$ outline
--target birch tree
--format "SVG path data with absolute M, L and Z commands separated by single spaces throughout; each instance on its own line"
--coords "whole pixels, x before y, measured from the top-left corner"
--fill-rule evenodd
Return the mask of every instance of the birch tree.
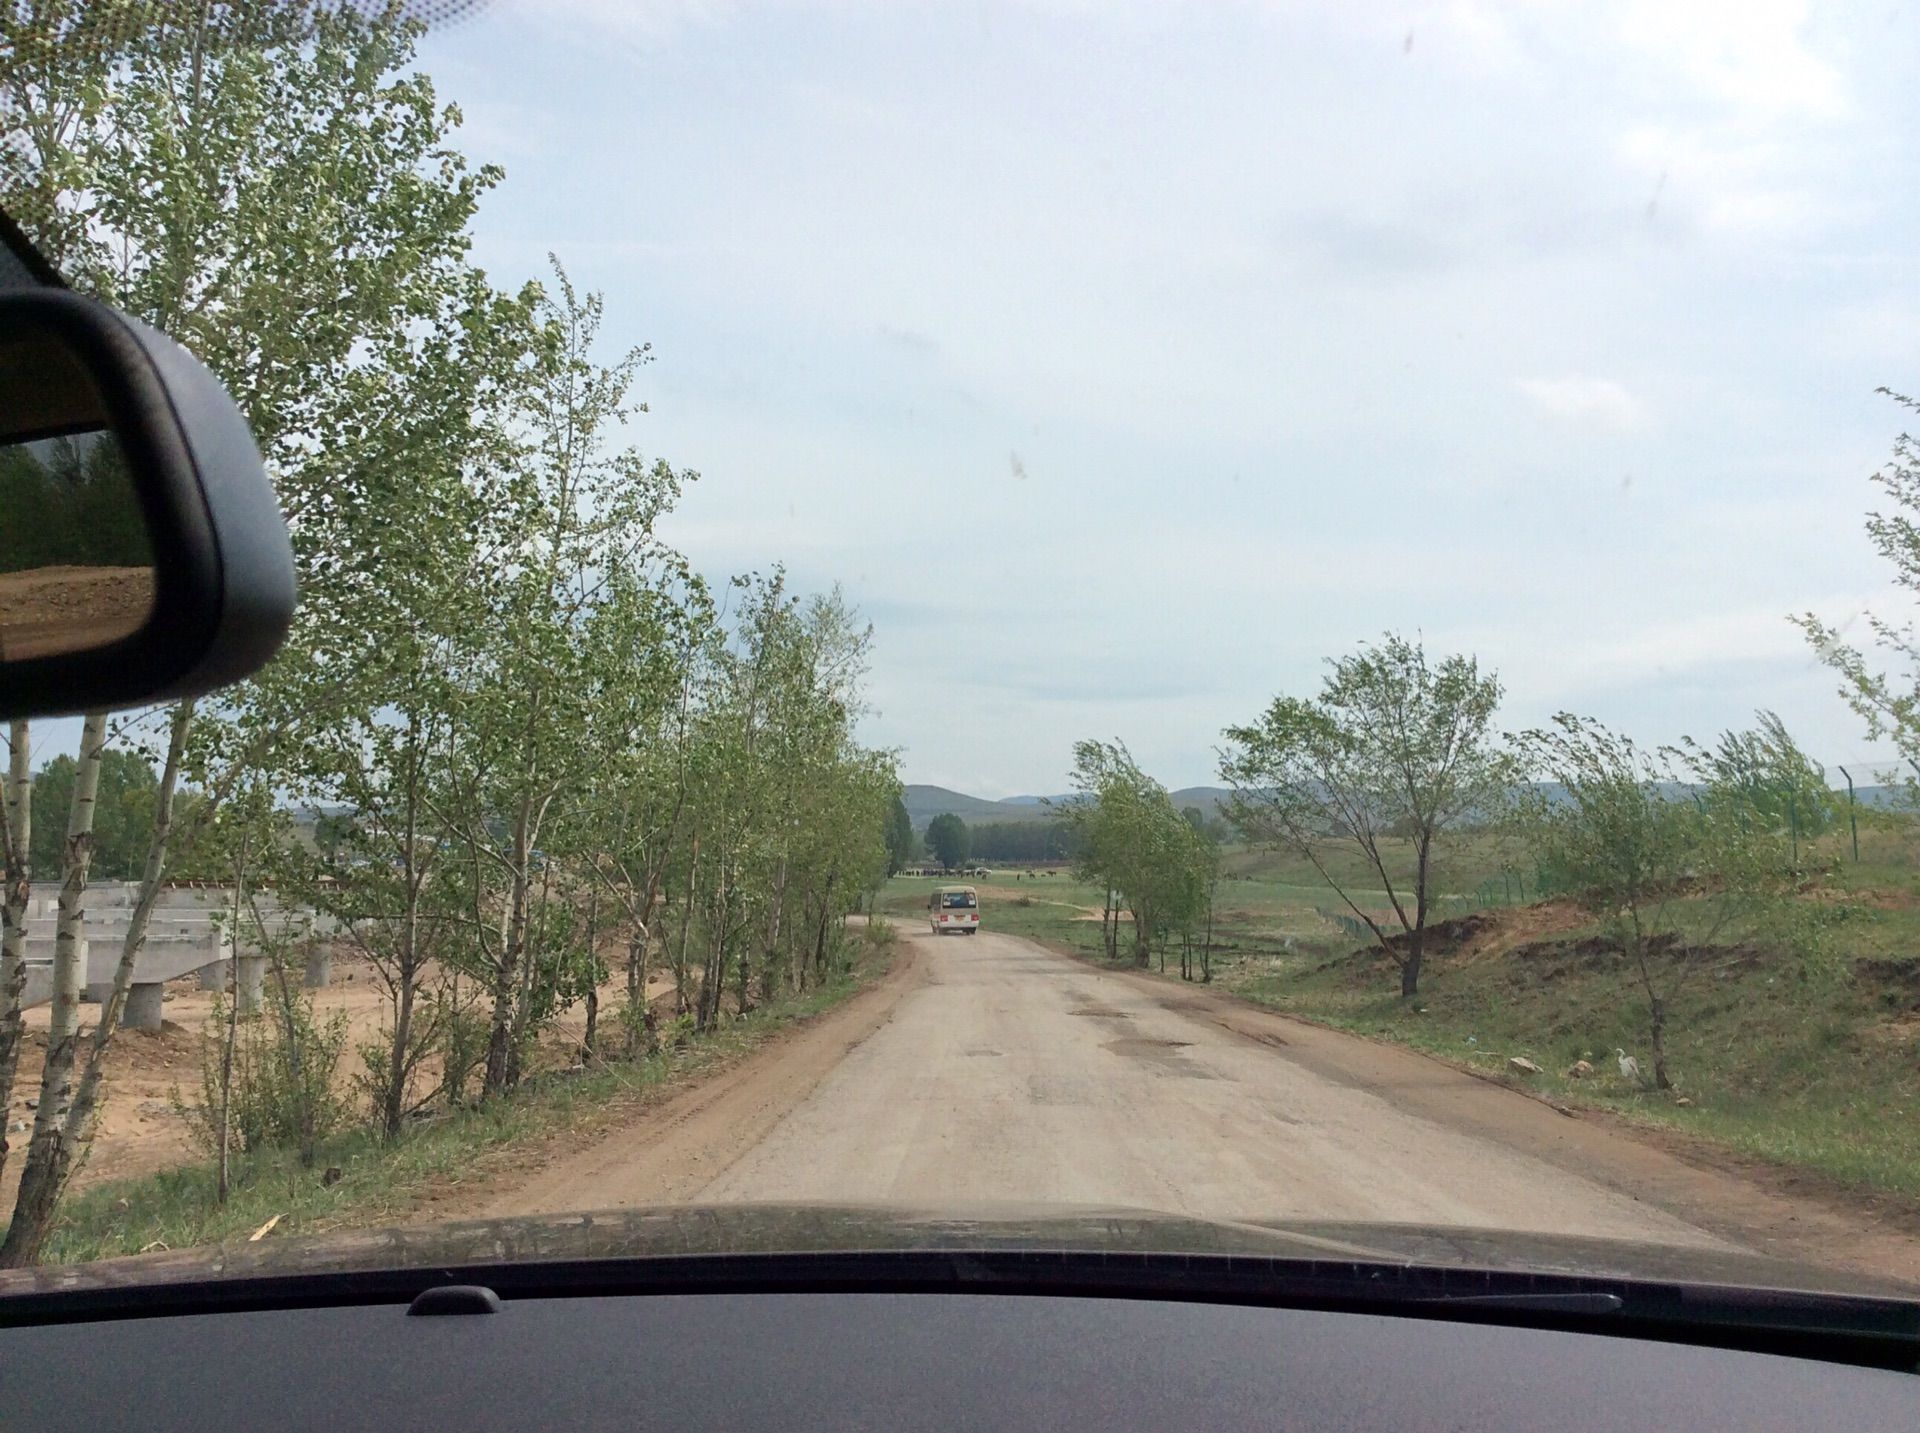
M 0 1016 L 0 1112 L 10 1111 L 24 1029 L 23 1004 L 27 972 L 25 956 L 26 920 L 31 896 L 30 853 L 32 833 L 32 783 L 30 723 L 22 719 L 9 723 L 8 760 L 0 816 L 0 879 L 4 879 L 4 891 L 0 893 Z M 4 1172 L 9 1149 L 5 1115 L 0 1113 L 0 1172 Z
M 405 74 L 418 28 L 346 9 L 322 14 L 257 0 L 213 7 L 91 6 L 50 0 L 30 15 L 7 11 L 12 63 L 0 68 L 0 126 L 11 158 L 8 192 L 35 200 L 26 211 L 73 283 L 170 334 L 204 360 L 240 403 L 276 481 L 304 568 L 315 552 L 309 529 L 341 496 L 313 472 L 313 460 L 363 416 L 346 404 L 370 336 L 405 327 L 432 308 L 431 295 L 465 264 L 467 220 L 496 171 L 472 171 L 444 144 L 459 115 L 439 103 L 424 76 Z M 70 1102 L 53 1100 L 68 1122 L 33 1142 L 2 1261 L 25 1262 L 41 1247 L 77 1151 L 86 1146 L 102 1068 L 176 841 L 206 828 L 235 779 L 271 754 L 274 734 L 257 722 L 205 723 L 198 703 L 184 702 L 159 716 L 166 751 L 145 860 L 113 987 Z M 172 818 L 192 742 L 209 777 L 183 830 Z M 84 747 L 74 791 L 92 788 L 100 746 Z M 245 692 L 220 704 L 244 713 Z
M 457 654 L 463 721 L 449 732 L 449 783 L 440 822 L 462 849 L 476 968 L 488 986 L 491 1011 L 484 1091 L 497 1097 L 518 1082 L 523 1049 L 547 1000 L 549 911 L 555 873 L 541 847 L 551 819 L 586 790 L 599 758 L 581 742 L 593 711 L 595 654 L 589 631 L 595 613 L 635 572 L 675 561 L 653 537 L 654 524 L 691 476 L 612 443 L 618 428 L 641 410 L 628 395 L 648 352 L 635 348 L 603 366 L 594 358 L 603 301 L 576 291 L 555 259 L 553 293 L 538 297 L 536 315 L 544 334 L 520 418 L 520 450 L 482 478 L 505 528 L 502 570 L 486 596 L 488 608 Z

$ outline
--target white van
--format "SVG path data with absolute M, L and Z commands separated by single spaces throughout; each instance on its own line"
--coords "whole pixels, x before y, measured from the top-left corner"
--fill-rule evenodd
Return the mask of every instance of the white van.
M 930 927 L 935 935 L 951 932 L 975 934 L 979 926 L 979 905 L 976 890 L 970 886 L 939 886 L 930 896 L 928 904 Z

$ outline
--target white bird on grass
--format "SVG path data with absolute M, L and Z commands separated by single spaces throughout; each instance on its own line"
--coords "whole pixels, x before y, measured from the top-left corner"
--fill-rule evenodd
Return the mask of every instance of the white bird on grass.
M 1627 1054 L 1623 1048 L 1616 1047 L 1616 1051 L 1620 1073 L 1623 1078 L 1639 1083 L 1640 1078 L 1640 1068 L 1635 1057 Z

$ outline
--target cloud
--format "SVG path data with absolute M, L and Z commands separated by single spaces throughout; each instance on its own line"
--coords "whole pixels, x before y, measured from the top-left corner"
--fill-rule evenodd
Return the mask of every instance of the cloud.
M 1516 385 L 1542 416 L 1550 420 L 1588 428 L 1616 431 L 1632 431 L 1646 426 L 1649 420 L 1646 405 L 1616 381 L 1594 377 L 1568 376 L 1557 378 L 1521 379 Z
M 545 22 L 561 33 L 583 26 L 656 45 L 677 39 L 686 28 L 732 19 L 739 7 L 727 0 L 506 0 L 500 7 Z
M 1707 98 L 1757 118 L 1839 118 L 1851 108 L 1839 72 L 1809 46 L 1808 5 L 1800 0 L 1638 0 L 1619 9 L 1621 36 L 1628 46 L 1671 70 Z

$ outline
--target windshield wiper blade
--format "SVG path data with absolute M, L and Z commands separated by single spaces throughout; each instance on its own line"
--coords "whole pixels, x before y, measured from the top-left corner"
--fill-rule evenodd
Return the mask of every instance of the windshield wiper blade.
M 1561 1292 L 1457 1295 L 1407 1300 L 1409 1304 L 1438 1306 L 1450 1309 L 1484 1309 L 1518 1312 L 1557 1313 L 1583 1315 L 1600 1315 L 1618 1313 L 1625 1307 L 1625 1300 L 1617 1293 L 1594 1291 L 1561 1291 Z

